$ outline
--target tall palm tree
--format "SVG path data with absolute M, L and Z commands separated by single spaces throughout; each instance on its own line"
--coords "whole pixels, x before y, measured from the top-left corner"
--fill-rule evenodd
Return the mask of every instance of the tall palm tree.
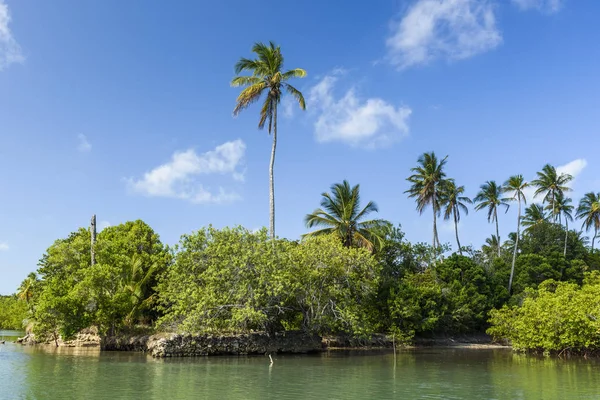
M 503 206 L 506 208 L 505 212 L 509 210 L 508 198 L 502 198 L 502 188 L 497 185 L 495 181 L 488 181 L 480 187 L 480 190 L 474 200 L 477 204 L 474 209 L 478 211 L 484 209 L 488 210 L 487 220 L 492 223 L 495 222 L 496 228 L 496 235 L 498 242 L 500 242 L 499 227 L 498 225 L 497 210 L 499 206 Z M 500 246 L 497 246 L 498 250 L 498 257 L 500 257 Z
M 439 161 L 434 152 L 430 153 L 425 153 L 418 158 L 418 166 L 410 170 L 414 173 L 406 179 L 413 185 L 405 192 L 409 194 L 408 198 L 415 198 L 417 209 L 421 215 L 427 206 L 431 204 L 433 215 L 433 248 L 440 246 L 437 229 L 437 216 L 439 215 L 441 207 L 440 196 L 446 175 L 444 168 L 448 156 Z
M 447 220 L 453 217 L 456 237 L 459 252 L 462 256 L 462 250 L 458 233 L 458 223 L 460 220 L 460 211 L 462 210 L 464 214 L 468 214 L 468 208 L 465 204 L 472 204 L 472 200 L 464 195 L 465 190 L 464 186 L 456 186 L 454 180 L 450 179 L 445 181 L 440 194 L 440 201 L 444 209 L 444 219 Z
M 525 180 L 521 174 L 510 177 L 504 184 L 502 189 L 502 191 L 511 195 L 510 200 L 518 202 L 518 208 L 517 231 L 513 250 L 513 254 L 508 289 L 509 295 L 511 292 L 512 284 L 517 253 L 520 234 L 521 216 L 521 203 L 526 204 L 526 197 L 523 191 L 530 185 Z
M 594 243 L 600 229 L 600 193 L 587 192 L 580 201 L 576 213 L 576 217 L 583 220 L 582 229 L 588 230 L 593 227 L 594 231 L 594 235 L 591 242 L 591 251 L 594 252 Z
M 571 204 L 573 200 L 565 196 L 563 192 L 558 192 L 554 200 L 554 209 L 551 210 L 551 215 L 558 216 L 559 224 L 563 223 L 562 222 L 563 216 L 565 220 L 565 232 L 564 249 L 563 256 L 566 257 L 567 244 L 568 238 L 568 222 L 573 220 L 572 212 L 574 208 Z
M 558 174 L 555 167 L 547 163 L 540 172 L 537 172 L 537 178 L 531 182 L 533 186 L 537 187 L 534 197 L 536 197 L 541 194 L 544 194 L 543 203 L 548 203 L 550 210 L 554 210 L 554 203 L 557 196 L 561 193 L 571 191 L 571 189 L 566 185 L 573 179 L 572 175 L 564 173 Z M 555 223 L 558 216 L 557 214 L 553 214 L 553 216 Z
M 256 59 L 241 58 L 235 65 L 235 72 L 237 76 L 230 82 L 233 87 L 245 86 L 237 98 L 237 103 L 232 114 L 237 115 L 251 104 L 259 100 L 264 92 L 265 98 L 260 113 L 258 128 L 262 129 L 267 125 L 269 134 L 272 134 L 272 148 L 269 168 L 270 196 L 270 235 L 273 240 L 275 235 L 274 167 L 277 142 L 277 109 L 282 97 L 284 90 L 295 98 L 302 110 L 306 108 L 304 96 L 300 91 L 286 82 L 292 78 L 302 78 L 306 76 L 306 71 L 298 68 L 283 72 L 284 59 L 279 46 L 271 42 L 267 45 L 257 42 L 251 50 L 257 55 Z M 251 76 L 239 76 L 242 71 L 252 72 Z
M 364 208 L 360 209 L 360 189 L 359 185 L 351 187 L 347 180 L 331 185 L 331 193 L 322 193 L 321 207 L 306 216 L 305 221 L 308 228 L 319 226 L 324 228 L 302 235 L 306 237 L 327 234 L 336 234 L 346 247 L 363 247 L 373 251 L 382 245 L 386 230 L 390 226 L 389 222 L 381 219 L 363 220 L 367 215 L 373 212 L 379 212 L 375 202 L 369 201 Z
M 524 215 L 521 219 L 521 224 L 525 227 L 525 231 L 527 231 L 533 227 L 548 221 L 547 215 L 542 205 L 535 203 L 525 209 Z

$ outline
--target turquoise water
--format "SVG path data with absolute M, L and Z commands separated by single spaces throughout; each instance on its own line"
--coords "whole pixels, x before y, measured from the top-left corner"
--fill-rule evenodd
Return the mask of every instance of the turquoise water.
M 0 399 L 277 399 L 570 399 L 600 399 L 600 360 L 576 359 L 567 360 L 536 358 L 515 355 L 505 349 L 425 349 L 401 352 L 395 356 L 389 352 L 326 353 L 312 356 L 276 356 L 271 367 L 267 357 L 223 357 L 157 360 L 143 354 L 133 353 L 101 352 L 94 350 L 42 347 L 26 347 L 10 343 L 0 346 Z M 7 337 L 11 332 L 0 330 L 0 336 Z

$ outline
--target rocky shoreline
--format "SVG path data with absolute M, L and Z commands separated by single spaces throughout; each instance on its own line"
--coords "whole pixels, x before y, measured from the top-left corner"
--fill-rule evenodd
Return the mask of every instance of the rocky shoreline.
M 191 357 L 221 355 L 259 355 L 284 353 L 291 354 L 305 354 L 331 350 L 391 349 L 396 346 L 393 337 L 386 335 L 374 335 L 369 339 L 357 339 L 342 335 L 326 337 L 322 337 L 297 331 L 291 331 L 273 334 L 261 332 L 233 335 L 201 335 L 166 333 L 161 333 L 150 335 L 126 335 L 107 337 L 100 337 L 96 331 L 86 330 L 76 335 L 75 339 L 68 341 L 58 340 L 58 347 L 96 347 L 106 351 L 133 351 L 147 353 L 157 358 L 176 357 Z M 448 347 L 491 348 L 506 347 L 506 345 L 493 343 L 488 335 L 466 335 L 458 337 L 444 337 L 418 338 L 412 347 Z M 55 346 L 55 341 L 38 342 L 31 333 L 15 342 L 25 345 L 45 344 Z

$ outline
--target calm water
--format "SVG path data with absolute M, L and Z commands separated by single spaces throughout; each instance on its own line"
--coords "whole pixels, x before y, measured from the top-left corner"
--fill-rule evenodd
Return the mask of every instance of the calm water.
M 355 352 L 351 355 L 338 353 L 309 356 L 277 356 L 271 368 L 267 357 L 226 357 L 156 360 L 142 354 L 25 347 L 9 343 L 0 346 L 0 399 L 285 399 L 571 399 L 600 399 L 600 360 L 578 360 L 538 359 L 514 355 L 508 350 L 442 349 L 403 352 L 394 357 L 392 353 Z M 7 331 L 0 331 L 0 336 L 12 335 Z

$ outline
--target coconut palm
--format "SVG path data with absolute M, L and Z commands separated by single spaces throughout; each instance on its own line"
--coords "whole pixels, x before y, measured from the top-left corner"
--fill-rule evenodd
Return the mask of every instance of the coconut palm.
M 30 272 L 27 277 L 21 284 L 17 291 L 17 295 L 19 299 L 24 300 L 29 304 L 34 295 L 35 285 L 38 281 L 37 276 L 35 272 Z
M 543 203 L 548 203 L 550 210 L 554 210 L 554 203 L 558 194 L 572 190 L 566 185 L 574 178 L 570 174 L 562 173 L 558 174 L 555 167 L 547 163 L 540 172 L 537 172 L 537 178 L 531 182 L 533 186 L 537 187 L 534 197 L 536 197 L 541 194 L 544 194 Z M 554 221 L 556 221 L 558 214 L 553 214 Z
M 488 259 L 493 257 L 490 256 L 495 253 L 499 252 L 500 245 L 500 241 L 497 235 L 492 235 L 488 238 L 486 238 L 485 243 L 482 247 L 482 251 L 486 256 Z
M 283 95 L 284 90 L 296 100 L 303 111 L 306 107 L 304 97 L 301 92 L 287 82 L 292 78 L 302 78 L 306 76 L 306 71 L 299 68 L 283 71 L 284 60 L 280 47 L 271 42 L 267 45 L 257 42 L 251 50 L 257 55 L 256 59 L 241 58 L 235 65 L 235 72 L 237 76 L 230 82 L 233 87 L 245 86 L 237 98 L 237 103 L 232 114 L 237 115 L 251 104 L 257 101 L 265 94 L 265 99 L 261 108 L 258 128 L 262 129 L 267 125 L 269 134 L 272 134 L 272 145 L 269 169 L 270 187 L 270 235 L 274 240 L 275 234 L 275 210 L 274 187 L 274 165 L 277 140 L 277 109 Z M 243 71 L 252 72 L 251 76 L 238 76 Z
M 524 215 L 521 219 L 521 224 L 525 227 L 525 231 L 527 231 L 533 227 L 548 221 L 547 215 L 542 205 L 535 203 L 525 209 Z
M 129 326 L 133 326 L 140 311 L 150 305 L 154 299 L 154 294 L 148 296 L 148 284 L 154 276 L 157 267 L 156 263 L 152 264 L 145 272 L 144 269 L 143 259 L 136 254 L 131 259 L 130 269 L 126 271 L 126 275 L 125 279 L 122 283 L 124 292 L 129 296 L 128 313 L 125 318 L 125 323 Z
M 587 192 L 580 201 L 576 213 L 576 217 L 583 220 L 582 229 L 589 231 L 590 227 L 594 229 L 594 235 L 591 241 L 591 251 L 594 252 L 594 244 L 600 228 L 600 193 Z
M 521 203 L 526 204 L 526 197 L 523 191 L 530 185 L 525 180 L 521 174 L 510 177 L 504 184 L 502 190 L 510 195 L 511 195 L 510 200 L 518 202 L 518 211 L 517 228 L 513 251 L 513 256 L 511 266 L 511 271 L 509 279 L 508 292 L 511 292 L 513 277 L 520 234 L 521 208 Z
M 455 233 L 459 252 L 462 256 L 462 250 L 458 233 L 458 223 L 460 220 L 460 211 L 462 210 L 464 214 L 468 214 L 468 208 L 465 204 L 472 204 L 472 200 L 464 195 L 465 190 L 464 186 L 456 186 L 454 180 L 446 180 L 446 181 L 440 194 L 440 201 L 444 209 L 444 219 L 447 220 L 452 217 L 454 221 Z
M 502 245 L 502 247 L 506 249 L 509 252 L 513 252 L 517 243 L 517 233 L 515 232 L 510 232 L 507 239 Z
M 565 231 L 564 250 L 563 254 L 566 258 L 567 243 L 568 239 L 568 222 L 573 220 L 572 212 L 574 208 L 571 204 L 573 200 L 565 196 L 563 192 L 558 192 L 554 200 L 554 207 L 551 211 L 551 215 L 555 215 L 555 221 L 557 217 L 560 225 L 562 222 L 562 218 L 564 217 L 566 226 L 565 227 Z
M 448 156 L 439 161 L 434 152 L 430 153 L 425 153 L 418 158 L 418 166 L 410 170 L 414 173 L 406 179 L 413 185 L 405 192 L 409 194 L 408 198 L 415 198 L 417 209 L 421 215 L 427 206 L 431 205 L 433 216 L 433 248 L 440 246 L 437 229 L 437 217 L 440 213 L 441 205 L 440 198 L 446 175 L 444 171 L 444 167 Z
M 381 219 L 364 220 L 367 215 L 373 212 L 379 212 L 375 202 L 369 201 L 364 208 L 360 209 L 360 189 L 359 185 L 351 187 L 347 180 L 331 185 L 331 193 L 322 193 L 321 207 L 306 216 L 305 221 L 308 228 L 320 226 L 324 228 L 302 235 L 306 237 L 328 234 L 336 234 L 346 247 L 363 247 L 373 251 L 382 245 L 386 231 L 389 226 L 389 222 Z
M 496 236 L 499 243 L 500 241 L 499 228 L 498 224 L 497 211 L 498 207 L 503 206 L 506 208 L 505 212 L 509 210 L 508 198 L 501 197 L 502 193 L 502 188 L 497 185 L 495 181 L 487 181 L 485 184 L 481 185 L 480 190 L 474 200 L 476 203 L 475 210 L 487 209 L 488 213 L 487 217 L 488 222 L 495 223 L 496 227 Z M 500 255 L 500 246 L 497 246 L 498 258 Z

